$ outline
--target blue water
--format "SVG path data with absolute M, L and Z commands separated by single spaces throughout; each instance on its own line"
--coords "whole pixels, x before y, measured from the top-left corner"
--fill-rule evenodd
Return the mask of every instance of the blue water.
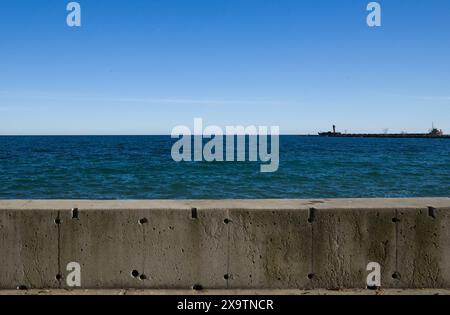
M 162 199 L 295 198 L 374 197 L 403 197 L 450 196 L 450 141 L 445 139 L 365 139 L 282 136 L 280 140 L 280 167 L 277 173 L 260 173 L 260 162 L 174 162 L 170 155 L 173 140 L 167 136 L 119 136 L 101 137 L 81 136 L 77 137 L 0 137 L 0 199 Z

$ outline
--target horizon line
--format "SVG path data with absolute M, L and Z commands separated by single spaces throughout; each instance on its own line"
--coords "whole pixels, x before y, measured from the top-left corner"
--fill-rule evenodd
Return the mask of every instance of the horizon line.
M 93 136 L 91 137 L 112 136 L 166 136 L 171 137 L 171 134 L 158 134 L 153 134 L 0 134 L 0 137 L 62 137 L 66 136 L 70 137 Z M 319 136 L 319 133 L 311 134 L 300 134 L 288 133 L 284 134 L 280 133 L 279 136 Z M 240 136 L 244 134 L 224 134 L 221 136 L 229 136 L 233 135 L 236 136 Z M 194 134 L 189 135 L 192 136 L 208 136 L 202 134 L 198 135 Z M 249 136 L 258 136 L 259 134 L 252 135 L 246 134 L 244 135 Z M 273 134 L 267 133 L 268 137 Z M 182 136 L 184 135 L 179 135 Z

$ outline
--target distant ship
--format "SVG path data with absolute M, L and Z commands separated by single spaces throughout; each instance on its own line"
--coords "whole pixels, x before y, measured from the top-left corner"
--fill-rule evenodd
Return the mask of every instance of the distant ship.
M 431 130 L 427 133 L 402 133 L 394 134 L 390 133 L 374 134 L 353 134 L 337 132 L 335 124 L 333 127 L 333 131 L 323 132 L 319 132 L 319 136 L 324 137 L 348 137 L 371 138 L 427 138 L 438 139 L 436 138 L 442 139 L 442 138 L 446 139 L 450 139 L 450 135 L 445 135 L 442 130 L 438 129 L 433 126 Z

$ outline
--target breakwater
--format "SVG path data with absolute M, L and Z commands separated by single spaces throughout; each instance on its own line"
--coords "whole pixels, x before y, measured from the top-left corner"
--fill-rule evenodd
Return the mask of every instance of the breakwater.
M 125 289 L 130 288 L 143 289 L 309 289 L 366 288 L 370 263 L 380 265 L 381 288 L 450 288 L 450 198 L 417 198 L 412 199 L 360 199 L 177 201 L 85 201 L 68 200 L 54 201 L 10 200 L 0 201 L 0 289 L 86 288 Z

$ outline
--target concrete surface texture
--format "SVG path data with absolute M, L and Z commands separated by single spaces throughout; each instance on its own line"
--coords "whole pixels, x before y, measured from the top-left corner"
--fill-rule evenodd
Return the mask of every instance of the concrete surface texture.
M 102 296 L 109 295 L 141 295 L 148 296 L 169 295 L 200 296 L 204 295 L 213 296 L 260 296 L 297 295 L 345 295 L 380 296 L 384 295 L 388 296 L 395 295 L 450 295 L 450 290 L 444 289 L 382 289 L 374 290 L 356 289 L 326 290 L 322 289 L 308 290 L 291 289 L 287 290 L 238 290 L 234 289 L 222 290 L 204 290 L 200 291 L 188 290 L 175 290 L 127 289 L 117 289 L 75 290 L 53 289 L 45 290 L 0 290 L 0 296 L 17 295 L 49 295 L 53 296 L 82 295 L 98 295 Z
M 155 290 L 225 290 L 232 292 L 236 290 L 288 290 L 331 294 L 346 289 L 369 294 L 382 291 L 367 290 L 367 264 L 377 262 L 381 267 L 381 288 L 386 289 L 450 289 L 450 198 L 422 198 L 416 199 L 261 200 L 117 201 L 63 200 L 59 201 L 16 200 L 0 201 L 0 290 L 20 289 L 35 293 L 70 292 L 63 289 L 93 289 L 101 292 L 106 289 L 129 293 L 154 294 Z M 80 265 L 81 287 L 71 287 L 67 281 L 72 274 L 67 265 L 73 261 Z

